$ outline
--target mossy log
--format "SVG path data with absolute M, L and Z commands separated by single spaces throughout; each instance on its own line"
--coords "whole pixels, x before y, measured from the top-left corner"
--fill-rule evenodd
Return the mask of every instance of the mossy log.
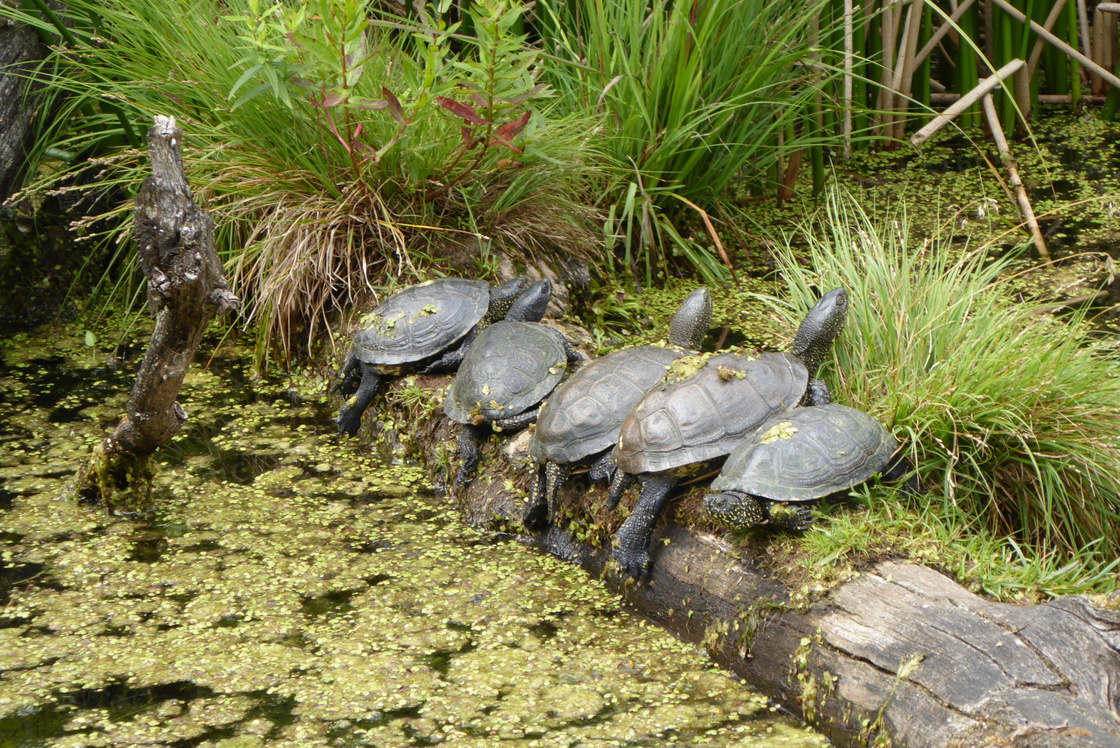
M 639 585 L 622 576 L 610 560 L 610 550 L 574 537 L 588 538 L 577 518 L 602 512 L 605 489 L 583 485 L 567 486 L 560 499 L 569 516 L 543 534 L 526 534 L 519 524 L 530 476 L 525 434 L 484 444 L 484 460 L 473 483 L 451 489 L 472 522 L 521 534 L 540 549 L 578 564 L 627 600 L 634 610 L 699 645 L 752 686 L 816 726 L 840 745 L 865 745 L 886 739 L 895 746 L 1120 746 L 1120 611 L 1097 608 L 1084 597 L 1068 597 L 1033 606 L 997 603 L 979 597 L 937 571 L 911 563 L 883 560 L 810 602 L 765 566 L 766 542 L 741 548 L 714 533 L 663 522 L 653 539 L 653 574 Z M 423 461 L 444 485 L 454 475 L 456 426 L 443 417 L 439 402 L 449 380 L 444 376 L 394 383 L 379 417 L 404 425 L 404 431 L 386 430 L 367 417 L 373 432 Z M 428 396 L 428 406 L 418 410 L 414 389 L 409 397 L 401 396 L 402 388 L 418 386 Z M 677 504 L 699 501 L 701 486 Z
M 29 77 L 46 54 L 46 49 L 33 29 L 23 24 L 0 18 L 0 203 L 6 198 L 16 185 L 15 180 L 20 174 L 34 137 L 34 123 L 41 97 L 37 93 L 38 86 Z
M 150 454 L 177 435 L 188 415 L 176 400 L 191 361 L 209 322 L 217 315 L 238 307 L 238 298 L 229 290 L 222 266 L 214 247 L 214 222 L 192 199 L 181 156 L 182 133 L 172 117 L 157 116 L 147 135 L 153 174 L 143 182 L 136 199 L 134 239 L 140 265 L 147 279 L 149 309 L 156 318 L 155 328 L 130 397 L 126 415 L 112 433 L 96 446 L 90 461 L 77 476 L 76 492 L 84 498 L 103 502 L 112 511 L 135 511 L 145 508 L 150 498 Z

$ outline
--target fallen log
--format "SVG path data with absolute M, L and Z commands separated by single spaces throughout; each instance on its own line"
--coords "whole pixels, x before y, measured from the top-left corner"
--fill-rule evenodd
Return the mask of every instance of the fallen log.
M 141 269 L 146 275 L 149 307 L 157 322 L 131 394 L 125 415 L 113 432 L 96 446 L 90 460 L 77 477 L 73 493 L 87 500 L 103 503 L 111 511 L 135 512 L 149 507 L 151 479 L 150 458 L 155 450 L 175 437 L 188 415 L 176 400 L 192 358 L 211 319 L 238 306 L 238 299 L 228 288 L 222 265 L 214 247 L 214 222 L 193 200 L 181 158 L 182 133 L 173 117 L 157 116 L 148 136 L 152 173 L 143 183 L 136 198 L 134 239 Z
M 474 483 L 451 489 L 472 523 L 519 534 L 527 543 L 579 565 L 627 600 L 636 612 L 705 647 L 714 659 L 842 745 L 865 745 L 888 739 L 894 746 L 1120 746 L 1120 611 L 1097 608 L 1084 597 L 1067 597 L 1032 606 L 998 603 L 976 596 L 936 570 L 897 560 L 882 560 L 810 600 L 765 566 L 768 544 L 763 536 L 745 548 L 700 527 L 689 528 L 663 521 L 653 539 L 653 574 L 637 585 L 614 568 L 609 549 L 579 520 L 596 516 L 608 531 L 622 520 L 604 513 L 605 488 L 581 486 L 578 474 L 562 492 L 561 508 L 568 516 L 542 534 L 526 534 L 519 523 L 528 484 L 527 433 L 484 445 L 484 460 Z M 397 397 L 396 393 L 414 383 L 404 380 L 391 385 L 381 417 L 410 426 L 396 436 L 372 423 L 372 432 L 424 463 L 446 482 L 453 476 L 455 432 L 437 406 L 418 411 L 415 396 Z M 448 377 L 419 377 L 416 382 L 435 406 L 441 400 Z M 703 491 L 698 489 L 676 503 L 677 518 L 689 517 Z

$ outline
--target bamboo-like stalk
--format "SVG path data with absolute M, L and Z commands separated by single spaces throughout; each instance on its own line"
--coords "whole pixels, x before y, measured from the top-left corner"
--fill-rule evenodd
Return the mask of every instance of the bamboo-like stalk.
M 1031 19 L 1030 24 L 1031 29 L 1040 36 L 1099 75 L 1112 86 L 1120 88 L 1120 78 L 1106 70 L 1095 62 L 1071 47 L 1036 22 Z M 1026 16 L 1004 0 L 991 0 L 1010 16 L 1023 23 L 1027 22 Z
M 1025 65 L 1025 60 L 1015 59 L 1002 67 L 990 76 L 982 80 L 980 84 L 963 96 L 927 125 L 913 135 L 910 141 L 912 145 L 919 145 L 995 88 Z
M 1092 48 L 1090 43 L 1090 39 L 1086 4 L 1085 0 L 1077 0 L 1077 8 L 1083 53 L 1090 56 L 1092 55 Z
M 983 4 L 983 8 L 985 35 L 985 54 L 988 60 L 990 61 L 995 59 L 995 31 L 994 27 L 995 23 L 995 14 L 990 0 L 986 0 Z
M 1075 100 L 1072 94 L 1040 94 L 1038 98 L 1040 104 L 1073 104 Z M 951 104 L 960 100 L 962 94 L 943 92 L 930 93 L 931 104 Z M 1107 96 L 1081 95 L 1079 98 L 1093 104 L 1101 104 L 1105 102 Z
M 929 119 L 924 112 L 929 110 L 930 101 L 929 97 L 933 83 L 931 75 L 932 67 L 929 59 L 918 61 L 915 53 L 914 57 L 913 86 L 913 97 L 923 112 L 923 123 Z M 933 29 L 932 22 L 933 9 L 931 5 L 923 2 L 918 40 L 918 44 L 923 46 L 932 36 Z
M 844 0 L 843 30 L 844 36 L 844 70 L 842 99 L 843 103 L 842 127 L 843 147 L 843 158 L 848 160 L 851 156 L 852 114 L 853 88 L 854 20 L 854 5 L 853 0 Z
M 978 37 L 977 19 L 977 7 L 974 5 L 961 16 L 959 24 L 962 38 L 958 40 L 958 55 L 955 81 L 957 90 L 961 92 L 968 92 L 975 88 L 979 81 L 977 56 L 969 41 Z M 963 126 L 974 126 L 978 121 L 979 113 L 975 108 L 971 111 L 965 112 L 962 120 Z
M 1097 5 L 1097 10 L 1108 13 L 1120 13 L 1120 3 L 1102 3 Z
M 1078 26 L 1075 0 L 1069 0 L 1067 7 L 1067 35 L 1071 47 L 1076 49 L 1078 41 Z M 1070 89 L 1073 105 L 1077 104 L 1081 97 L 1081 66 L 1078 61 L 1071 59 L 1069 72 L 1071 85 Z
M 901 139 L 904 135 L 915 66 L 914 57 L 921 27 L 924 3 L 912 2 L 908 9 L 903 40 L 900 46 L 900 58 L 895 79 L 898 84 L 894 87 L 898 93 L 897 97 L 899 113 L 895 121 L 893 134 L 895 138 Z
M 893 108 L 893 101 L 894 97 L 892 85 L 894 72 L 894 60 L 897 29 L 901 12 L 901 3 L 897 0 L 886 0 L 887 6 L 881 14 L 882 18 L 881 31 L 882 35 L 881 64 L 883 68 L 875 108 L 877 112 L 875 119 L 876 125 L 882 124 L 886 126 L 882 132 L 876 127 L 878 134 L 889 133 L 888 129 L 892 119 L 888 112 Z
M 1008 179 L 1014 190 L 1021 210 L 1042 259 L 1046 261 L 1050 261 L 1050 256 L 1015 163 L 1001 126 L 991 94 L 987 93 L 983 96 L 982 106 L 1004 165 L 1008 173 Z
M 1102 52 L 1104 44 L 1103 27 L 1103 13 L 1094 10 L 1093 37 L 1093 44 L 1091 58 L 1094 63 L 1099 63 L 1102 59 Z M 1103 87 L 1103 81 L 1102 77 L 1093 67 L 1089 66 L 1091 73 L 1090 77 L 1091 89 L 1093 93 L 1100 93 Z
M 1028 76 L 1032 78 L 1035 74 L 1044 46 L 1044 40 L 1040 37 L 1035 43 L 1028 61 Z M 1052 31 L 1055 24 L 1063 11 L 1067 5 L 1067 0 L 1056 0 L 1044 24 L 1044 28 L 1048 31 Z M 1120 8 L 1120 4 L 1116 7 Z
M 952 23 L 943 21 L 930 39 L 915 56 L 915 65 L 919 65 L 931 54 L 943 37 L 953 29 Z M 955 9 L 948 18 L 955 24 L 965 12 L 971 7 L 975 0 L 966 0 Z

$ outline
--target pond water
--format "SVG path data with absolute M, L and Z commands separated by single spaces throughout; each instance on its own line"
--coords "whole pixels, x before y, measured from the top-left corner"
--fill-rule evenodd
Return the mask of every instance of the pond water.
M 63 498 L 62 490 L 97 438 L 122 415 L 139 349 L 115 363 L 108 352 L 83 346 L 81 329 L 56 325 L 0 341 L 0 746 L 272 746 L 286 745 L 469 746 L 822 746 L 828 741 L 790 719 L 708 661 L 703 652 L 628 613 L 602 585 L 575 568 L 501 537 L 471 529 L 413 466 L 382 465 L 366 447 L 336 438 L 321 383 L 297 379 L 251 381 L 237 347 L 223 345 L 209 368 L 193 367 L 180 400 L 190 416 L 186 430 L 159 455 L 155 514 L 139 519 L 114 518 Z

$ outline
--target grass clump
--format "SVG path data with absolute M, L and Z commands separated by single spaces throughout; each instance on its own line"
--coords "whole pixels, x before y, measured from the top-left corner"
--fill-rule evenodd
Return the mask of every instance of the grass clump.
M 873 222 L 850 195 L 833 190 L 819 216 L 805 230 L 811 271 L 802 265 L 788 243 L 778 253 L 783 278 L 791 299 L 786 315 L 791 324 L 814 303 L 819 291 L 841 285 L 849 290 L 852 301 L 846 329 L 835 348 L 831 375 L 835 399 L 869 411 L 908 441 L 910 454 L 927 494 L 919 500 L 915 524 L 960 525 L 1016 544 L 1014 553 L 1046 561 L 1049 568 L 1062 568 L 1070 559 L 1097 565 L 1120 555 L 1120 359 L 1114 346 L 1093 339 L 1083 310 L 1062 321 L 1044 312 L 1041 305 L 1012 295 L 1007 280 L 1013 257 L 989 259 L 983 248 L 961 254 L 942 235 L 918 242 L 910 235 L 904 214 L 884 223 Z
M 263 340 L 289 348 L 299 339 L 312 340 L 327 311 L 383 287 L 391 277 L 417 277 L 437 259 L 465 256 L 460 272 L 477 272 L 492 248 L 524 257 L 551 253 L 592 257 L 597 252 L 581 197 L 583 176 L 596 170 L 595 146 L 585 138 L 590 125 L 581 114 L 558 114 L 551 89 L 532 80 L 537 54 L 518 32 L 522 7 L 502 0 L 485 0 L 472 6 L 473 36 L 443 21 L 451 1 L 419 6 L 413 18 L 380 17 L 372 0 L 308 0 L 302 4 L 245 0 L 168 3 L 157 0 L 73 0 L 66 10 L 77 44 L 60 44 L 40 74 L 51 90 L 70 95 L 37 147 L 74 154 L 75 170 L 86 168 L 85 156 L 100 153 L 98 182 L 102 188 L 119 187 L 119 205 L 81 228 L 126 246 L 131 214 L 129 197 L 147 174 L 144 148 L 119 149 L 120 110 L 141 134 L 157 114 L 174 114 L 184 130 L 186 170 L 198 197 L 219 224 L 218 244 L 240 297 L 249 301 L 249 319 L 261 325 Z M 53 25 L 43 18 L 0 5 L 0 11 L 52 33 Z

